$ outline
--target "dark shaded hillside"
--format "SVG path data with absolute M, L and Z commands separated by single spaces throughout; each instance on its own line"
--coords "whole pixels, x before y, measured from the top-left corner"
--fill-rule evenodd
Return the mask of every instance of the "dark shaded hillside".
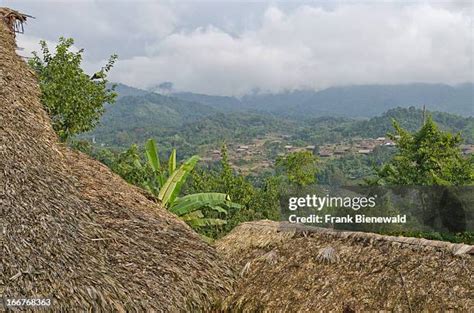
M 275 94 L 261 94 L 249 95 L 242 98 L 243 106 L 263 112 L 273 113 L 274 114 L 294 117 L 299 116 L 304 116 L 305 112 L 297 112 L 296 109 L 299 104 L 304 103 L 308 101 L 318 93 L 314 91 L 298 90 L 294 91 Z M 316 114 L 312 113 L 313 116 L 325 116 L 332 115 L 331 111 L 323 108 Z
M 422 124 L 422 110 L 416 107 L 391 109 L 381 115 L 364 120 L 330 116 L 299 119 L 294 117 L 293 119 L 266 113 L 252 113 L 251 110 L 225 113 L 206 105 L 195 102 L 190 102 L 171 97 L 146 92 L 141 96 L 128 96 L 120 98 L 115 105 L 108 106 L 99 126 L 92 133 L 85 136 L 90 138 L 94 135 L 98 143 L 104 143 L 109 146 L 120 147 L 127 147 L 134 143 L 143 144 L 149 137 L 157 138 L 164 149 L 178 148 L 185 155 L 198 152 L 200 146 L 210 144 L 217 147 L 224 141 L 242 142 L 272 133 L 290 135 L 293 144 L 299 145 L 308 144 L 321 144 L 329 142 L 340 142 L 353 137 L 375 138 L 393 131 L 392 119 L 399 121 L 402 127 L 410 131 L 416 131 Z M 474 143 L 474 118 L 447 113 L 426 111 L 443 130 L 455 133 L 460 132 L 467 143 Z
M 391 109 L 382 115 L 374 117 L 368 120 L 354 122 L 342 132 L 347 135 L 366 137 L 373 137 L 384 136 L 388 133 L 393 132 L 392 121 L 394 119 L 398 121 L 403 128 L 414 132 L 422 126 L 423 116 L 423 111 L 412 107 L 409 108 L 399 108 Z M 431 115 L 434 121 L 444 130 L 454 133 L 460 132 L 469 144 L 474 142 L 474 117 L 464 117 L 457 115 L 437 111 L 435 112 L 427 112 L 426 115 Z
M 92 135 L 99 137 L 101 141 L 110 143 L 114 142 L 118 145 L 128 145 L 134 142 L 139 142 L 151 136 L 159 129 L 175 129 L 187 123 L 193 122 L 210 115 L 217 113 L 218 111 L 206 105 L 194 102 L 190 102 L 171 97 L 164 96 L 157 94 L 145 92 L 144 95 L 120 97 L 115 104 L 106 106 L 106 111 L 101 120 L 97 128 L 93 131 Z
M 299 139 L 312 144 L 335 143 L 349 140 L 354 137 L 373 138 L 383 136 L 394 131 L 392 124 L 393 119 L 397 120 L 403 128 L 412 131 L 418 130 L 422 124 L 422 117 L 423 111 L 414 107 L 404 108 L 399 107 L 389 110 L 381 115 L 364 120 L 357 120 L 340 117 L 320 117 L 309 119 L 302 123 L 300 128 L 295 131 L 293 138 Z M 427 111 L 425 115 L 431 115 L 441 129 L 455 133 L 460 132 L 466 143 L 474 143 L 474 117 L 464 117 L 457 115 L 441 112 L 433 112 Z

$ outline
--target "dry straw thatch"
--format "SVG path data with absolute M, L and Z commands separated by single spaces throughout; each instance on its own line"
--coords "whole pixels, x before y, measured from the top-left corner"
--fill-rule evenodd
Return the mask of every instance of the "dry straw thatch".
M 474 283 L 472 272 L 474 265 L 472 253 L 473 247 L 412 238 L 389 237 L 373 234 L 350 232 L 338 232 L 329 230 L 296 228 L 270 221 L 260 221 L 241 224 L 228 235 L 217 242 L 217 250 L 228 259 L 240 273 L 241 277 L 235 288 L 235 293 L 225 300 L 224 308 L 229 311 L 252 311 L 283 312 L 290 311 L 325 312 L 329 311 L 342 312 L 391 311 L 402 312 L 469 311 L 474 307 L 473 288 Z
M 33 74 L 25 63 L 15 53 L 14 34 L 0 18 L 0 256 L 0 297 L 29 298 L 52 297 L 54 311 L 98 310 L 103 311 L 172 311 L 210 308 L 213 302 L 229 291 L 233 275 L 213 248 L 203 242 L 188 226 L 149 200 L 137 190 L 109 171 L 106 167 L 82 154 L 73 152 L 59 143 L 48 118 L 39 101 L 39 90 Z

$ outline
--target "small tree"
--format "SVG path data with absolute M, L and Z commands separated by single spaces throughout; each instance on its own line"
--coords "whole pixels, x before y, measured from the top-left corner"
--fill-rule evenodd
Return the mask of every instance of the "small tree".
M 448 132 L 442 132 L 429 116 L 424 126 L 417 132 L 413 134 L 401 128 L 397 121 L 392 121 L 396 131 L 396 135 L 388 135 L 397 143 L 398 151 L 394 158 L 387 164 L 378 170 L 378 184 L 389 185 L 413 185 L 424 186 L 441 185 L 445 186 L 452 185 L 468 185 L 474 183 L 474 168 L 472 159 L 463 157 L 459 146 L 462 140 L 459 134 L 453 135 Z
M 84 72 L 81 67 L 83 48 L 77 52 L 69 51 L 74 42 L 72 38 L 65 38 L 61 37 L 57 46 L 55 55 L 51 53 L 45 41 L 40 41 L 42 57 L 33 51 L 33 58 L 28 61 L 37 74 L 41 91 L 41 101 L 52 120 L 53 127 L 61 141 L 65 141 L 73 135 L 93 129 L 104 111 L 104 103 L 114 103 L 116 96 L 113 88 L 107 88 L 107 74 L 111 69 L 117 59 L 117 55 L 112 55 L 105 66 L 91 77 Z
M 289 181 L 298 185 L 303 186 L 311 184 L 316 182 L 316 175 L 318 171 L 317 166 L 317 160 L 313 153 L 309 151 L 300 151 L 291 153 L 284 157 L 278 158 L 276 162 L 277 167 L 280 167 L 285 173 Z
M 461 139 L 460 134 L 453 135 L 448 132 L 441 132 L 430 116 L 418 132 L 411 133 L 401 128 L 397 121 L 392 121 L 397 134 L 388 136 L 397 143 L 398 152 L 390 162 L 377 170 L 378 178 L 370 184 L 389 185 L 430 186 L 443 186 L 435 188 L 418 188 L 417 192 L 421 204 L 423 224 L 434 227 L 438 215 L 443 223 L 449 231 L 465 231 L 465 212 L 461 201 L 453 194 L 453 190 L 444 186 L 458 186 L 469 185 L 474 182 L 474 165 L 473 158 L 462 157 L 460 147 Z

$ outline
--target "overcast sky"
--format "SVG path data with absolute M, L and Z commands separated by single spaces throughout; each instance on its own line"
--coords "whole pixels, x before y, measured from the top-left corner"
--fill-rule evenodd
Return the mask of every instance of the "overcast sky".
M 474 80 L 473 57 L 473 1 L 289 1 L 285 2 L 267 1 L 116 1 L 46 1 L 0 0 L 0 6 L 7 6 L 37 17 L 27 23 L 25 34 L 18 36 L 19 46 L 25 48 L 21 55 L 38 49 L 38 40 L 45 39 L 53 45 L 60 36 L 74 37 L 76 47 L 85 49 L 85 69 L 90 72 L 100 68 L 111 53 L 118 53 L 119 60 L 111 73 L 111 80 L 142 88 L 146 88 L 167 81 L 173 82 L 175 89 L 211 94 L 240 95 L 254 91 L 271 92 L 298 89 L 320 89 L 335 85 L 429 82 L 454 84 Z

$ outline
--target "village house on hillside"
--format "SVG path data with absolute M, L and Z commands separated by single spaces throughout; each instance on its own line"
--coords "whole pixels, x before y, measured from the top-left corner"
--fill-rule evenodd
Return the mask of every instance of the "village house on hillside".
M 465 145 L 461 145 L 461 150 L 464 155 L 469 155 L 474 154 L 474 145 L 470 144 L 471 145 L 466 144 Z
M 319 151 L 318 155 L 321 157 L 341 157 L 348 154 L 353 153 L 366 155 L 372 153 L 376 147 L 382 146 L 391 147 L 395 146 L 395 143 L 391 140 L 385 137 L 379 137 L 375 139 L 371 138 L 356 138 L 348 142 L 346 141 L 341 143 L 335 144 L 326 144 L 319 147 Z
M 333 152 L 332 152 L 328 150 L 320 150 L 319 155 L 321 157 L 329 157 L 333 156 Z

